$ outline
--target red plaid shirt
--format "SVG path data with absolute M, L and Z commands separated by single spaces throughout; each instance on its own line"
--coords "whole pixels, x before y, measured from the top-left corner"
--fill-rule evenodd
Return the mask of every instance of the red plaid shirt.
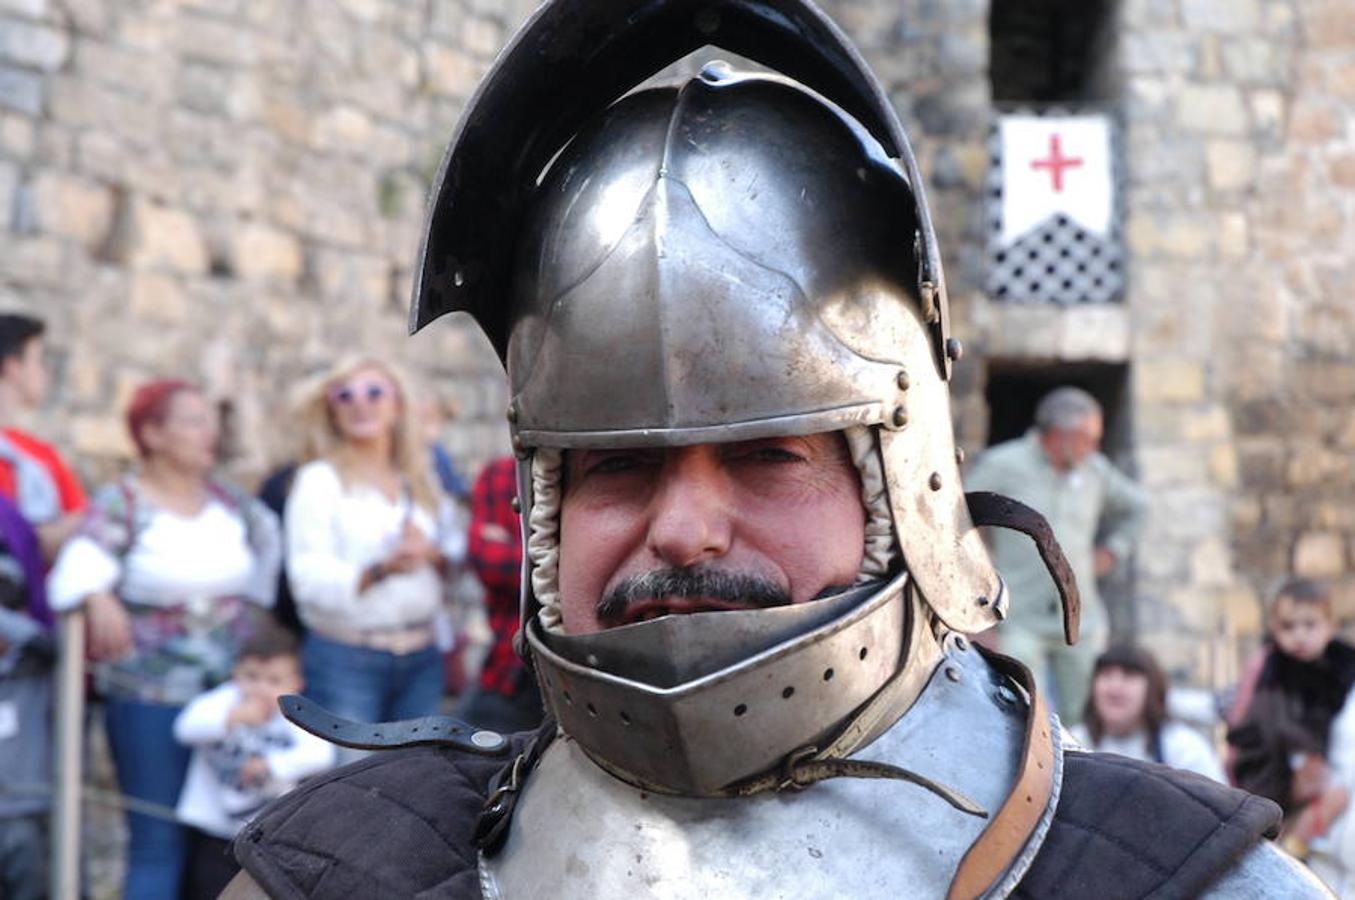
M 481 689 L 511 696 L 515 694 L 524 675 L 522 661 L 513 650 L 513 641 L 520 625 L 519 608 L 520 577 L 523 554 L 519 516 L 510 506 L 517 493 L 516 463 L 513 457 L 505 456 L 490 462 L 477 478 L 472 494 L 472 519 L 469 532 L 469 558 L 477 576 L 486 589 L 486 610 L 495 641 L 480 672 Z

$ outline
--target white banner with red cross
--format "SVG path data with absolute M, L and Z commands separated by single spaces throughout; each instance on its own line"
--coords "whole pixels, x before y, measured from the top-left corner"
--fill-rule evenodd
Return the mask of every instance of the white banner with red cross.
M 1061 215 L 1097 237 L 1108 238 L 1112 226 L 1115 204 L 1110 122 L 1106 116 L 1091 114 L 1060 116 L 1003 115 L 998 122 L 1001 167 L 1000 244 L 1009 245 L 1051 218 Z

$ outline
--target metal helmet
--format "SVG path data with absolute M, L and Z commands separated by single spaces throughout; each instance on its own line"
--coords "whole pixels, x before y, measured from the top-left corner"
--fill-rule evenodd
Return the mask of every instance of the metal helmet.
M 847 39 L 808 0 L 668 0 L 622 9 L 586 0 L 551 0 L 517 33 L 473 98 L 443 162 L 430 213 L 412 319 L 415 329 L 449 310 L 470 311 L 507 364 L 528 549 L 523 598 L 524 630 L 548 703 L 565 729 L 600 763 L 625 778 L 662 790 L 704 794 L 731 790 L 792 754 L 866 740 L 891 697 L 928 665 L 939 631 L 980 632 L 1002 618 L 1007 597 L 967 511 L 956 460 L 946 380 L 959 345 L 948 334 L 946 290 L 918 169 L 893 109 Z M 891 518 L 897 565 L 885 578 L 828 600 L 782 609 L 671 616 L 589 636 L 562 635 L 538 621 L 555 577 L 550 544 L 558 526 L 559 450 L 586 447 L 672 446 L 840 430 L 848 432 L 870 505 L 872 490 Z M 705 44 L 735 52 L 778 73 L 740 75 L 716 65 L 676 87 L 635 90 L 650 75 Z

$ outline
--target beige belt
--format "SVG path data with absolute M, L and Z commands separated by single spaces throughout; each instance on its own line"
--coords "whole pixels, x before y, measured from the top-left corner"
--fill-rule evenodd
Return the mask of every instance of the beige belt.
M 379 650 L 402 656 L 421 651 L 432 645 L 436 639 L 431 622 L 403 627 L 372 629 L 349 629 L 327 626 L 310 629 L 317 635 L 328 640 L 344 644 Z

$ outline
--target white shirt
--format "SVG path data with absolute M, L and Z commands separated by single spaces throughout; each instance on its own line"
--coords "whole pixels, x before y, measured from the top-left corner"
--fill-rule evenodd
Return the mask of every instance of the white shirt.
M 345 486 L 333 464 L 318 459 L 297 470 L 285 509 L 286 567 L 300 618 L 309 627 L 321 632 L 332 631 L 391 629 L 431 623 L 441 608 L 443 589 L 441 577 L 431 565 L 406 573 L 392 574 L 359 594 L 358 587 L 364 569 L 387 558 L 399 542 L 406 520 L 447 551 L 451 538 L 444 540 L 438 523 L 451 521 L 450 506 L 445 500 L 435 516 L 406 497 L 392 501 L 375 487 L 364 485 Z
M 1169 721 L 1164 724 L 1161 733 L 1162 763 L 1175 768 L 1198 773 L 1221 783 L 1227 783 L 1219 758 L 1206 738 L 1195 729 L 1181 723 Z M 1104 735 L 1100 743 L 1093 746 L 1086 726 L 1079 724 L 1069 728 L 1069 732 L 1083 746 L 1096 751 L 1110 753 L 1146 761 L 1154 761 L 1148 745 L 1148 734 L 1141 731 L 1125 736 Z
M 260 565 L 249 545 L 246 526 L 241 516 L 214 497 L 195 516 L 186 516 L 147 505 L 147 517 L 124 558 L 119 558 L 88 536 L 77 536 L 64 545 L 47 580 L 48 594 L 51 606 L 60 612 L 80 605 L 91 593 L 115 590 L 124 600 L 149 605 L 163 606 L 231 596 L 272 597 L 277 565 Z
M 194 748 L 184 786 L 175 811 L 182 821 L 218 838 L 231 839 L 266 803 L 292 789 L 302 778 L 327 770 L 335 765 L 335 746 L 301 730 L 278 713 L 263 725 L 227 727 L 228 716 L 242 698 L 234 682 L 227 682 L 189 702 L 173 723 L 175 739 Z M 264 758 L 270 776 L 261 786 L 246 786 L 239 781 L 240 769 L 249 758 L 256 755 Z

